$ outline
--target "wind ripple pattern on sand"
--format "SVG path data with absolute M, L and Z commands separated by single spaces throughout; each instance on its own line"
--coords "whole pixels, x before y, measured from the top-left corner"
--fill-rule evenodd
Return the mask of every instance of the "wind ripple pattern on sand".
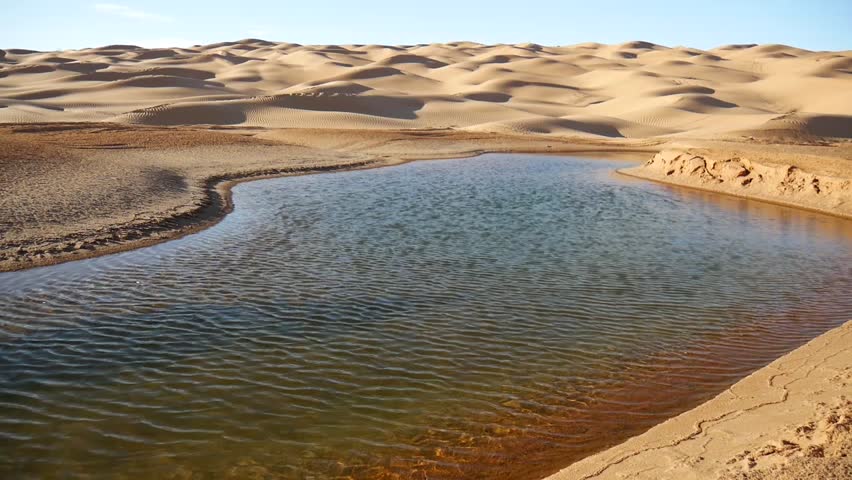
M 562 46 L 483 44 L 469 42 L 400 46 L 374 45 L 300 45 L 247 39 L 187 48 L 148 49 L 127 45 L 54 52 L 9 49 L 0 59 L 0 122 L 106 121 L 158 125 L 210 124 L 273 128 L 449 128 L 531 135 L 577 136 L 599 138 L 669 136 L 695 138 L 738 137 L 852 137 L 852 53 L 810 51 L 782 45 L 750 45 L 703 50 L 635 42 L 611 45 L 585 44 Z
M 616 178 L 608 172 L 619 163 L 526 156 L 489 156 L 474 160 L 425 162 L 384 169 L 258 181 L 235 188 L 236 211 L 215 227 L 183 239 L 133 252 L 0 276 L 0 476 L 10 478 L 220 478 L 535 478 L 641 430 L 710 397 L 757 367 L 849 318 L 852 256 L 848 223 L 817 215 Z

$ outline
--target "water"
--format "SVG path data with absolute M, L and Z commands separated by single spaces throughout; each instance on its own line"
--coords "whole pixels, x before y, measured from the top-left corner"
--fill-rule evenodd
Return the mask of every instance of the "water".
M 0 276 L 0 478 L 196 479 L 219 478 L 538 478 L 713 396 L 742 376 L 849 318 L 852 307 L 852 235 L 846 221 L 753 202 L 673 189 L 616 175 L 617 161 L 493 154 L 470 160 L 421 162 L 385 169 L 277 179 L 239 185 L 235 190 L 236 211 L 212 229 L 149 249 Z

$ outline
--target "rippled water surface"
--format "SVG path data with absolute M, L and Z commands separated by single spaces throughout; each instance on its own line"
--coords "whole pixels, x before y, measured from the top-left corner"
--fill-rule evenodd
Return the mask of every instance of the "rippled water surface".
M 236 211 L 210 230 L 159 246 L 117 255 L 0 276 L 0 478 L 254 479 L 259 478 L 536 478 L 638 432 L 717 393 L 751 371 L 847 319 L 852 306 L 852 239 L 847 222 L 762 204 L 672 189 L 615 175 L 616 161 L 523 156 L 486 156 L 477 159 L 415 163 L 387 169 L 276 179 L 243 184 L 235 188 Z

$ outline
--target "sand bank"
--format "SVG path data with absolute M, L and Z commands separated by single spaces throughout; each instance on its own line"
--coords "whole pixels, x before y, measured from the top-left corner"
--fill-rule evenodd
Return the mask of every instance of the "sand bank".
M 448 131 L 398 131 L 368 132 L 353 130 L 219 131 L 188 127 L 144 127 L 109 124 L 38 124 L 0 127 L 0 230 L 0 270 L 15 270 L 105 254 L 162 242 L 210 225 L 231 209 L 229 189 L 232 182 L 260 177 L 324 172 L 335 170 L 387 166 L 414 159 L 464 157 L 489 152 L 576 153 L 622 152 L 639 160 L 654 152 L 659 141 L 640 140 L 601 142 Z
M 719 145 L 717 141 L 712 148 L 673 147 L 658 153 L 640 166 L 619 170 L 623 173 L 651 180 L 786 205 L 844 217 L 852 219 L 852 146 L 838 145 L 831 147 L 812 146 L 807 148 L 793 145 L 777 146 L 757 145 Z

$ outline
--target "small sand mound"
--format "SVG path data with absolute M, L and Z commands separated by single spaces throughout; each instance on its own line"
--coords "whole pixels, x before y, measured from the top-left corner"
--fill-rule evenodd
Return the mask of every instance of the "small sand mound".
M 175 50 L 169 49 L 158 49 L 154 50 L 148 50 L 134 54 L 133 58 L 137 60 L 147 60 L 165 58 L 169 58 L 177 56 L 179 54 Z
M 235 55 L 227 53 L 228 54 L 216 53 L 212 53 L 210 54 L 204 54 L 187 59 L 184 63 L 195 64 L 213 62 L 220 62 L 232 65 L 239 65 L 253 60 L 252 58 Z
M 527 87 L 539 87 L 566 90 L 577 90 L 577 88 L 572 86 L 548 82 L 533 81 L 516 79 L 498 79 L 487 83 L 493 90 L 504 91 Z
M 40 100 L 58 98 L 73 92 L 69 89 L 36 89 L 20 92 L 12 93 L 7 95 L 6 98 L 18 100 Z M 38 107 L 43 108 L 48 107 L 44 105 L 38 105 Z
M 23 74 L 33 74 L 50 73 L 57 70 L 56 66 L 48 65 L 19 65 L 10 67 L 0 70 L 0 78 L 4 78 L 9 76 Z
M 621 59 L 635 59 L 639 56 L 635 53 L 623 51 L 616 51 L 611 54 L 613 57 Z
M 330 66 L 348 68 L 354 67 L 354 65 L 353 64 L 336 61 L 330 61 L 328 62 L 324 62 L 323 65 Z
M 111 45 L 107 45 L 93 50 L 118 51 L 128 51 L 143 50 L 143 48 L 139 46 L 135 45 L 126 44 L 115 44 Z
M 390 67 L 364 67 L 366 68 L 355 69 L 351 72 L 348 72 L 339 76 L 338 80 L 362 80 L 393 76 L 398 75 L 404 75 L 404 73 L 398 69 Z
M 58 66 L 59 70 L 69 71 L 77 73 L 91 73 L 108 68 L 112 65 L 107 63 L 83 62 L 73 62 L 71 63 L 66 63 Z
M 137 78 L 155 76 L 176 77 L 197 80 L 207 80 L 215 77 L 215 74 L 207 71 L 194 69 L 174 67 L 153 67 L 135 71 L 119 71 L 115 70 L 101 71 L 93 71 L 72 77 L 68 80 L 77 81 L 98 81 L 107 82 Z M 89 66 L 95 70 L 99 70 L 109 65 L 100 64 Z
M 237 43 L 232 45 L 229 48 L 232 50 L 242 51 L 242 52 L 246 53 L 254 51 L 259 49 L 256 46 L 244 44 Z
M 127 79 L 135 76 L 134 74 L 129 72 L 109 71 L 95 71 L 97 72 L 86 73 L 69 78 L 70 81 L 89 81 L 108 82 Z
M 757 44 L 731 44 L 718 47 L 713 50 L 728 51 L 736 51 L 750 49 L 757 46 Z
M 286 51 L 294 50 L 295 49 L 300 48 L 303 46 L 300 44 L 283 42 L 278 44 L 273 47 L 277 50 Z
M 533 52 L 538 52 L 542 51 L 544 47 L 541 45 L 534 43 L 523 43 L 517 45 L 517 48 L 530 51 Z
M 725 60 L 720 56 L 704 52 L 695 57 L 694 56 L 694 60 L 699 61 L 717 62 Z
M 420 100 L 404 97 L 374 96 L 324 95 L 320 94 L 312 95 L 280 95 L 258 98 L 251 102 L 279 107 L 312 111 L 327 112 L 342 112 L 381 117 L 412 120 L 417 118 L 416 112 L 423 108 L 425 103 Z
M 577 44 L 573 46 L 574 49 L 589 50 L 597 50 L 606 46 L 602 44 L 595 42 L 586 42 L 584 43 Z
M 374 44 L 369 44 L 371 45 L 353 46 L 353 48 L 361 48 L 368 51 L 375 50 L 387 50 L 395 52 L 405 52 L 410 49 L 403 46 L 380 45 Z
M 786 53 L 795 56 L 794 54 L 798 54 L 813 53 L 809 51 L 781 44 L 765 44 L 763 45 L 756 46 L 751 49 L 754 53 L 766 54 L 781 53 Z
M 805 126 L 807 131 L 812 134 L 825 137 L 852 138 L 852 115 L 807 115 L 805 122 Z
M 675 47 L 672 52 L 667 52 L 670 54 L 674 53 L 675 54 L 682 55 L 690 57 L 693 57 L 701 54 L 703 52 L 685 47 Z
M 226 42 L 219 42 L 211 44 L 207 44 L 200 47 L 202 51 L 216 50 L 233 46 L 238 44 L 239 42 L 230 41 Z
M 794 113 L 773 118 L 751 133 L 757 136 L 771 136 L 797 138 L 804 136 L 831 137 L 836 138 L 852 138 L 852 115 L 836 115 L 802 114 Z
M 512 99 L 511 95 L 505 93 L 488 91 L 482 91 L 478 92 L 475 92 L 463 94 L 458 94 L 463 98 L 476 101 L 498 103 L 505 103 Z
M 585 54 L 580 54 L 573 57 L 573 61 L 578 62 L 584 63 L 593 62 L 605 62 L 606 59 L 592 54 L 584 53 Z
M 267 47 L 273 47 L 277 45 L 276 43 L 269 41 L 261 39 L 253 38 L 243 39 L 238 41 L 237 43 L 240 44 Z
M 243 109 L 235 105 L 231 105 L 223 103 L 191 103 L 180 105 L 165 105 L 147 108 L 127 113 L 111 119 L 120 123 L 127 123 L 157 125 L 186 125 L 201 124 L 224 125 L 235 125 L 245 122 L 246 115 Z
M 662 66 L 671 67 L 687 67 L 694 66 L 695 64 L 689 61 L 681 60 L 670 60 L 666 61 L 661 64 Z
M 59 65 L 67 63 L 74 62 L 74 59 L 58 56 L 52 55 L 48 55 L 41 58 L 35 59 L 33 60 L 35 61 L 43 63 L 59 64 Z
M 538 118 L 486 123 L 470 127 L 466 130 L 501 132 L 519 134 L 543 134 L 569 136 L 592 136 L 614 138 L 624 137 L 617 128 L 605 121 L 600 122 L 593 120 L 579 120 L 567 118 Z
M 244 124 L 256 126 L 295 126 L 307 118 L 316 119 L 320 115 L 346 115 L 356 119 L 360 118 L 365 119 L 372 118 L 392 122 L 402 120 L 413 120 L 417 118 L 417 112 L 426 104 L 420 100 L 403 97 L 342 95 L 317 93 L 315 94 L 283 94 L 231 100 L 209 101 L 195 101 L 164 105 L 136 110 L 111 119 L 116 122 L 158 125 L 184 125 L 197 124 L 230 125 Z
M 631 41 L 619 45 L 619 49 L 633 49 L 650 50 L 662 48 L 666 48 L 659 45 L 650 42 L 642 41 Z
M 129 78 L 113 81 L 110 86 L 112 88 L 130 87 L 153 88 L 171 88 L 175 87 L 192 88 L 198 88 L 221 87 L 222 84 L 193 79 L 194 78 L 179 77 L 167 75 L 134 75 Z
M 187 78 L 199 80 L 207 80 L 215 77 L 215 73 L 204 70 L 186 68 L 176 67 L 152 67 L 139 71 L 140 74 L 147 75 L 162 75 Z
M 355 82 L 347 81 L 337 81 L 315 86 L 310 86 L 302 88 L 299 86 L 293 87 L 293 93 L 310 94 L 314 95 L 323 94 L 330 95 L 334 94 L 339 95 L 357 95 L 374 89 L 372 88 Z
M 346 55 L 362 55 L 368 52 L 361 50 L 351 50 L 343 46 L 335 45 L 329 45 L 317 49 L 316 52 L 331 54 Z
M 9 54 L 18 55 L 28 55 L 38 53 L 42 53 L 40 52 L 35 50 L 23 49 L 8 49 L 6 50 Z
M 738 105 L 733 103 L 727 102 L 710 95 L 700 94 L 686 94 L 677 99 L 673 105 L 674 107 L 679 109 L 697 113 L 707 113 L 715 109 L 728 109 L 737 107 Z
M 560 118 L 553 125 L 559 128 L 564 129 L 587 133 L 594 135 L 613 138 L 618 137 L 623 137 L 622 133 L 615 126 L 610 123 L 605 121 L 583 120 L 577 120 L 565 118 Z
M 713 95 L 716 91 L 712 88 L 696 85 L 681 85 L 678 86 L 666 88 L 650 92 L 650 95 L 655 96 L 665 96 L 687 94 L 706 94 Z
M 513 55 L 490 55 L 475 60 L 475 63 L 480 65 L 497 64 L 504 64 L 509 63 L 516 59 L 525 58 Z
M 831 78 L 840 75 L 848 75 L 852 74 L 852 57 L 838 57 L 819 62 L 818 61 L 817 66 L 808 72 L 811 75 L 826 78 Z
M 798 56 L 787 52 L 772 52 L 760 55 L 760 58 L 785 59 L 792 58 L 798 58 Z
M 400 54 L 390 56 L 375 63 L 378 65 L 387 66 L 411 64 L 415 64 L 422 65 L 428 68 L 440 68 L 448 65 L 447 63 L 425 57 L 418 55 Z

